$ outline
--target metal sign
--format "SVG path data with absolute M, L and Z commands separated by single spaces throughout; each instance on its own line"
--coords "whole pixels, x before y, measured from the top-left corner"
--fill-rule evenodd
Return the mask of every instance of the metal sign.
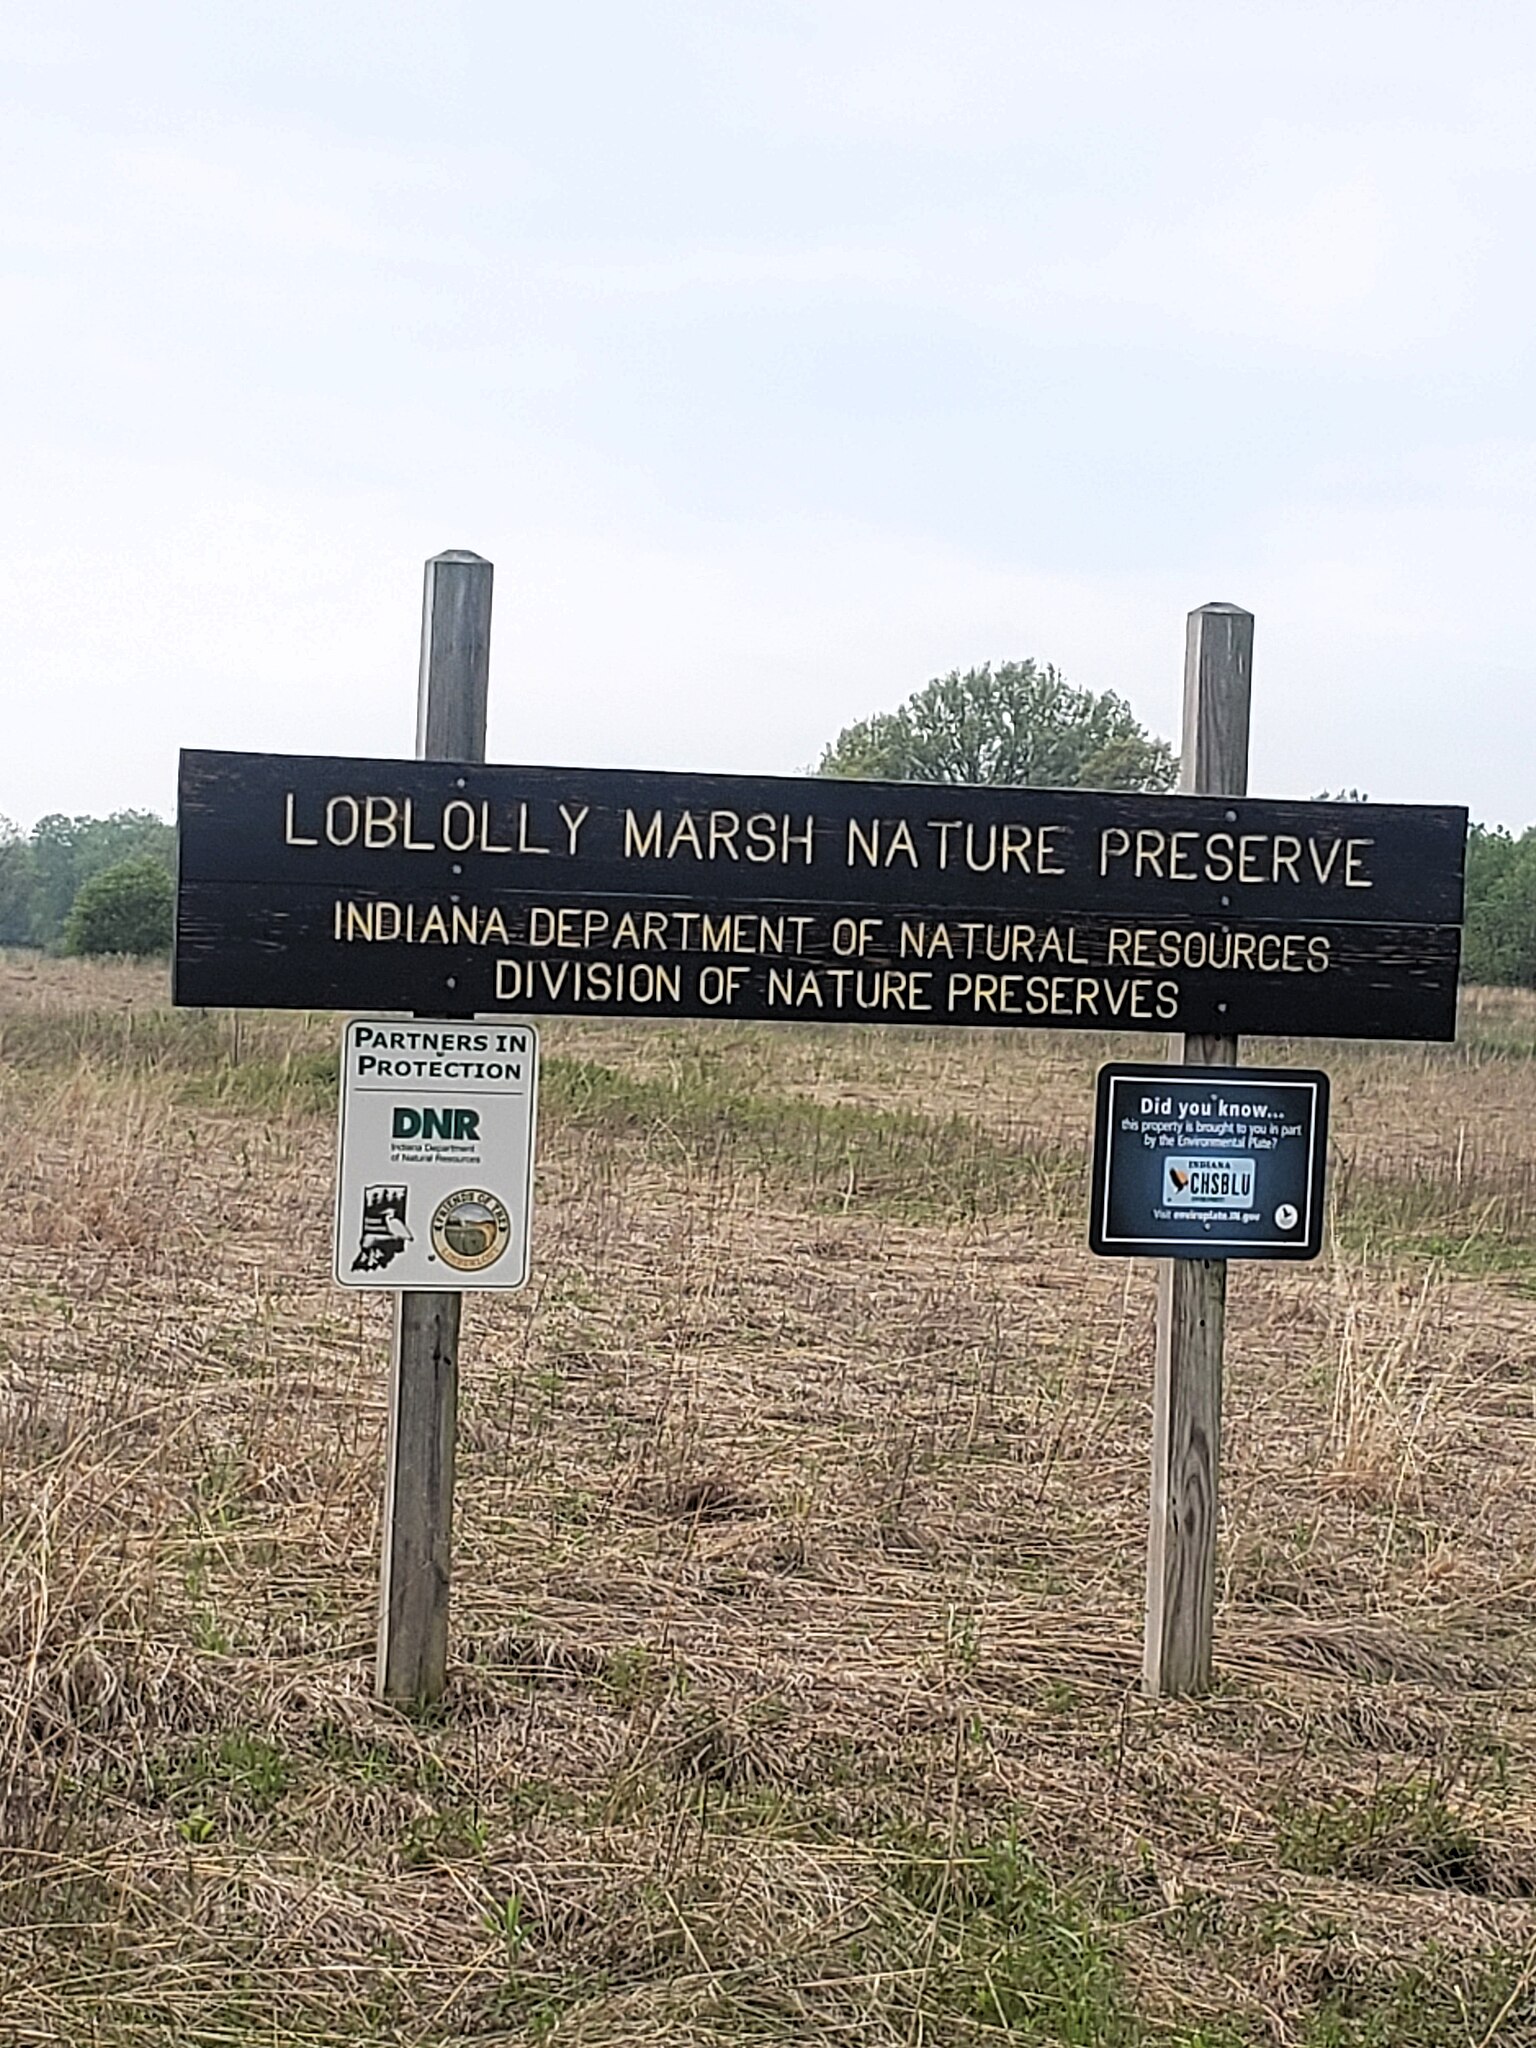
M 341 1104 L 335 1233 L 335 1278 L 344 1286 L 441 1291 L 519 1288 L 528 1279 L 532 1173 L 539 1049 L 535 1029 L 496 1021 L 397 1018 L 353 1018 L 346 1027 L 341 1060 Z
M 1461 809 L 795 779 L 704 776 L 192 752 L 181 760 L 175 1000 L 200 1005 L 763 1019 L 1448 1039 L 1454 1036 L 1466 815 Z
M 1101 1255 L 1162 1257 L 1312 1259 L 1321 1251 L 1329 1091 L 1328 1076 L 1316 1070 L 1114 1064 L 1101 1067 L 1098 1078 L 1089 1237 L 1091 1249 Z

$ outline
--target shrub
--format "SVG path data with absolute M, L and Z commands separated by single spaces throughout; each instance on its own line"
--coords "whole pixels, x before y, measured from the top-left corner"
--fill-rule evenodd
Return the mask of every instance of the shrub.
M 63 939 L 66 952 L 92 956 L 112 954 L 152 955 L 167 952 L 172 939 L 174 884 L 162 862 L 152 856 L 142 855 L 123 860 L 88 879 L 79 890 L 64 926 Z

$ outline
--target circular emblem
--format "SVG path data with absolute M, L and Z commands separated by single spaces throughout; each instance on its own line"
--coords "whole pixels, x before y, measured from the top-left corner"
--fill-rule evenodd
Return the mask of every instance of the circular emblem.
M 472 1188 L 457 1191 L 442 1199 L 431 1220 L 431 1240 L 438 1257 L 459 1271 L 481 1271 L 500 1258 L 510 1241 L 511 1221 L 505 1205 L 494 1193 Z
M 1281 1204 L 1276 1209 L 1274 1219 L 1276 1226 L 1284 1231 L 1295 1228 L 1299 1220 L 1298 1210 L 1292 1204 Z

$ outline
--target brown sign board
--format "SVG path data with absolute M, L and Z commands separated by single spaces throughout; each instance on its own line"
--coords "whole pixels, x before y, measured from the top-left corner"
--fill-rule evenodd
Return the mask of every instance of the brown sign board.
M 353 759 L 186 751 L 181 758 L 175 1000 L 203 1006 L 760 1019 L 1426 1039 L 1454 1037 L 1467 813 L 1453 808 Z

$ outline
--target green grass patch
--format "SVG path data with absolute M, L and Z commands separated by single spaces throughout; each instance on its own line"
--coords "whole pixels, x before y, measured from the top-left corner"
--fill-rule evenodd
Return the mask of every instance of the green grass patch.
M 867 1208 L 908 1221 L 960 1220 L 1025 1205 L 1069 1214 L 1081 1189 L 1085 1161 L 1050 1150 L 1002 1142 L 962 1117 L 930 1117 L 914 1111 L 822 1102 L 799 1095 L 756 1092 L 705 1064 L 664 1076 L 637 1075 L 591 1060 L 554 1057 L 544 1064 L 542 1113 L 553 1123 L 617 1137 L 633 1135 L 663 1160 L 679 1158 L 698 1171 L 725 1166 L 760 1173 L 768 1184 L 805 1193 L 818 1208 Z
M 298 1113 L 335 1114 L 339 1087 L 339 1054 L 333 1050 L 253 1058 L 210 1068 L 205 1074 L 191 1075 L 177 1092 L 179 1100 L 229 1112 L 269 1114 Z
M 1302 2032 L 1303 2048 L 1463 2048 L 1525 2043 L 1536 2037 L 1536 1991 L 1529 1962 L 1504 1954 L 1457 1956 L 1442 1952 L 1428 1955 L 1417 1966 L 1397 1971 L 1354 1969 L 1326 1992 Z
M 1368 1796 L 1344 1795 L 1330 1802 L 1294 1807 L 1282 1817 L 1279 1833 L 1280 1860 L 1285 1867 L 1303 1872 L 1385 1884 L 1399 1884 L 1482 1893 L 1489 1889 L 1483 1845 L 1476 1831 L 1455 1813 L 1438 1787 L 1420 1781 L 1381 1787 Z
M 1345 1250 L 1390 1259 L 1433 1262 L 1458 1277 L 1503 1281 L 1522 1294 L 1536 1292 L 1536 1220 L 1521 1202 L 1503 1201 L 1473 1210 L 1428 1178 L 1422 1186 L 1409 1187 L 1394 1183 L 1364 1183 L 1335 1212 L 1335 1241 Z
M 912 1834 L 902 1841 L 892 1871 L 893 1890 L 931 1926 L 934 1961 L 927 2003 L 939 2013 L 1003 2032 L 1015 2039 L 1062 2044 L 1062 2048 L 1139 2048 L 1144 2031 L 1128 2001 L 1116 1950 L 1086 1903 L 1034 1860 L 1015 1835 L 951 1845 L 932 1835 Z
M 150 1756 L 143 1768 L 143 1793 L 147 1803 L 170 1810 L 184 1839 L 194 1843 L 212 1840 L 230 1829 L 272 1814 L 291 1788 L 291 1764 L 284 1749 L 264 1734 L 234 1729 L 217 1738 L 202 1739 Z
M 544 1062 L 540 1108 L 546 1124 L 637 1142 L 662 1163 L 683 1163 L 694 1172 L 747 1171 L 824 1209 L 863 1209 L 909 1221 L 958 1221 L 1022 1206 L 1063 1218 L 1079 1207 L 1087 1154 L 997 1137 L 961 1116 L 932 1116 L 910 1109 L 839 1103 L 763 1088 L 731 1068 L 726 1047 L 677 1057 L 665 1073 L 637 1073 L 593 1059 L 553 1055 Z M 176 1102 L 240 1115 L 334 1114 L 338 1085 L 338 1050 L 314 1044 L 312 1022 L 189 1010 L 142 1013 L 84 1012 L 12 1016 L 0 1023 L 0 1057 L 17 1072 L 51 1075 L 81 1071 L 121 1080 L 152 1081 Z
M 309 1043 L 314 1028 L 308 1019 L 248 1018 L 239 1013 L 168 1009 L 149 1011 L 20 1012 L 0 1018 L 0 1061 L 15 1071 L 53 1076 L 80 1071 L 120 1081 L 153 1081 L 165 1087 L 171 1099 L 184 1104 L 262 1114 L 334 1111 L 338 1084 L 338 1049 Z

